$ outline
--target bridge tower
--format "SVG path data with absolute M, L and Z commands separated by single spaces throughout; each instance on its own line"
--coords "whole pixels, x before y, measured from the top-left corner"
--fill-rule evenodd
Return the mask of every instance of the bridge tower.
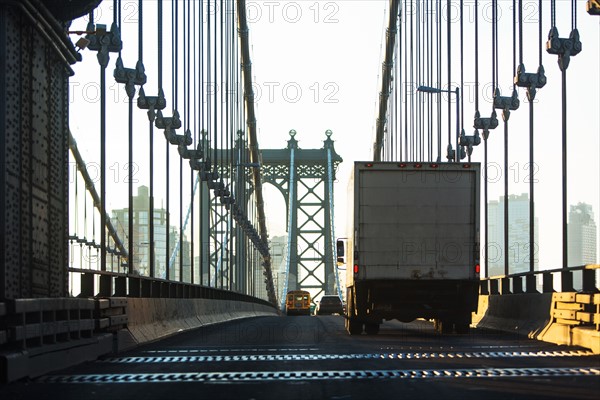
M 0 250 L 0 299 L 59 297 L 67 295 L 68 225 L 68 77 L 74 73 L 70 66 L 80 60 L 80 56 L 64 32 L 65 23 L 90 11 L 99 1 L 77 0 L 65 5 L 56 1 L 26 0 L 18 2 L 3 2 L 0 6 Z
M 331 137 L 331 131 L 327 130 L 323 148 L 319 149 L 300 149 L 295 137 L 296 132 L 291 129 L 287 149 L 263 149 L 261 153 L 262 157 L 262 175 L 265 183 L 269 183 L 276 187 L 284 197 L 286 204 L 286 224 L 288 232 L 287 254 L 284 259 L 289 258 L 289 269 L 287 273 L 287 290 L 301 289 L 310 291 L 313 296 L 336 293 L 336 266 L 334 262 L 332 214 L 333 196 L 332 184 L 335 179 L 335 171 L 342 159 L 335 151 Z

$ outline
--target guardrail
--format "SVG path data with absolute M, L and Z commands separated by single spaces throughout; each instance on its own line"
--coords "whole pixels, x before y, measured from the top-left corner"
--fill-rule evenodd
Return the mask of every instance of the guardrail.
M 86 269 L 68 268 L 69 272 L 80 274 L 81 291 L 78 297 L 113 297 L 156 298 L 202 299 L 225 300 L 249 302 L 273 307 L 273 304 L 265 300 L 242 293 L 201 285 L 136 275 L 106 271 Z
M 485 295 L 519 294 L 522 293 L 552 293 L 557 291 L 564 292 L 573 292 L 577 291 L 573 288 L 574 276 L 580 275 L 581 281 L 581 292 L 598 292 L 596 277 L 596 271 L 600 269 L 600 265 L 596 264 L 585 265 L 566 268 L 528 272 L 482 278 L 480 285 L 480 294 Z M 555 284 L 556 278 L 560 278 L 560 290 L 555 290 Z
M 110 300 L 106 299 L 68 298 L 41 298 L 39 299 L 21 299 L 9 300 L 3 304 L 3 312 L 0 312 L 0 342 L 2 349 L 19 350 L 31 350 L 44 346 L 57 345 L 92 338 L 96 332 L 107 331 L 110 326 L 119 328 L 127 323 L 127 317 L 122 305 L 113 307 Z M 109 309 L 108 314 L 120 317 L 120 324 L 115 318 L 112 324 L 104 315 Z
M 193 284 L 105 271 L 68 268 L 73 278 L 80 278 L 81 291 L 77 297 L 10 299 L 0 302 L 0 382 L 13 381 L 27 376 L 34 377 L 56 369 L 95 359 L 100 356 L 143 342 L 144 334 L 156 339 L 167 333 L 241 317 L 276 313 L 277 308 L 268 301 L 241 293 Z M 152 326 L 158 318 L 160 324 L 156 327 Z M 165 317 L 174 317 L 172 321 Z
M 69 268 L 69 273 L 80 273 L 81 291 L 77 297 L 24 299 L 6 300 L 0 304 L 0 349 L 22 350 L 92 338 L 95 334 L 110 333 L 127 326 L 127 298 L 136 298 L 205 299 L 252 303 L 275 308 L 270 302 L 249 295 L 221 289 L 192 284 L 104 271 Z
M 600 272 L 600 264 L 590 264 L 581 266 L 521 273 L 504 276 L 496 276 L 482 279 L 480 285 L 480 305 L 485 304 L 485 310 L 481 310 L 478 324 L 496 329 L 526 333 L 529 337 L 562 345 L 575 345 L 588 348 L 600 355 L 600 292 L 598 285 L 597 273 Z M 574 278 L 578 278 L 577 288 L 574 288 Z
M 594 325 L 596 330 L 600 330 L 600 293 L 591 294 L 587 293 L 562 292 L 560 293 L 554 293 L 552 301 L 551 312 L 552 322 L 571 326 L 590 325 Z

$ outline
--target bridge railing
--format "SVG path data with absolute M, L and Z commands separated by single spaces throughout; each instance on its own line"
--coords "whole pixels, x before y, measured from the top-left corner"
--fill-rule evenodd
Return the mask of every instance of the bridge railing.
M 168 298 L 185 299 L 206 299 L 250 302 L 258 304 L 273 306 L 270 302 L 250 295 L 223 289 L 190 283 L 173 281 L 157 278 L 98 270 L 69 268 L 69 272 L 75 276 L 79 275 L 81 291 L 77 297 L 81 298 L 98 297 Z
M 510 294 L 533 293 L 573 292 L 579 290 L 583 292 L 599 292 L 597 276 L 596 275 L 600 269 L 600 265 L 594 264 L 575 266 L 567 268 L 560 268 L 548 270 L 542 270 L 504 275 L 494 276 L 481 279 L 480 288 L 480 294 L 485 295 L 497 295 Z M 576 288 L 574 286 L 575 278 L 579 278 L 580 285 Z

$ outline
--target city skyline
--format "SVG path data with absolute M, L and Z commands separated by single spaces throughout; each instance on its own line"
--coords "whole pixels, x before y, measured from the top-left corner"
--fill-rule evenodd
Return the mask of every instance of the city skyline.
M 568 238 L 569 242 L 569 266 L 575 266 L 596 263 L 597 257 L 596 245 L 598 236 L 597 231 L 597 227 L 595 222 L 593 208 L 590 204 L 580 202 L 575 205 L 570 205 Z
M 509 195 L 508 207 L 509 243 L 509 273 L 515 273 L 526 272 L 530 270 L 530 240 L 529 231 L 530 227 L 529 218 L 529 197 L 527 193 Z M 488 205 L 488 254 L 489 276 L 503 275 L 505 266 L 504 227 L 504 195 L 497 200 L 489 200 Z M 538 270 L 539 236 L 539 228 L 538 218 L 534 217 L 534 270 Z
M 154 215 L 153 219 L 154 227 L 154 276 L 160 278 L 166 278 L 166 265 L 169 264 L 169 275 L 171 279 L 180 281 L 180 265 L 183 269 L 183 281 L 190 282 L 190 244 L 183 232 L 182 241 L 178 240 L 180 228 L 175 225 L 169 225 L 169 246 L 167 247 L 166 223 L 168 214 L 167 210 L 162 208 L 154 208 Z M 150 237 L 148 216 L 149 208 L 149 190 L 147 186 L 141 184 L 137 189 L 137 195 L 133 196 L 133 216 L 134 270 L 141 275 L 150 276 Z M 111 210 L 111 219 L 124 245 L 127 249 L 129 244 L 127 239 L 129 235 L 129 207 Z M 183 253 L 183 264 L 180 264 L 180 258 Z M 167 262 L 167 254 L 169 254 L 169 258 Z
M 597 263 L 597 248 L 598 228 L 594 219 L 593 205 L 583 202 L 575 204 L 571 204 L 569 210 L 567 238 L 568 242 L 568 266 L 571 267 Z M 529 272 L 529 197 L 527 193 L 509 195 L 509 274 Z M 504 275 L 504 196 L 500 196 L 497 200 L 488 200 L 488 230 L 489 276 Z M 540 247 L 538 217 L 535 215 L 534 230 L 534 270 L 539 270 L 539 260 L 537 256 L 544 249 Z

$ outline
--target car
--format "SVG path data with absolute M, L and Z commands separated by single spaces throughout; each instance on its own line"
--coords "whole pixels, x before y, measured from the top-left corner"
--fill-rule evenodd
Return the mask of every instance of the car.
M 323 295 L 317 306 L 316 311 L 316 315 L 338 314 L 342 315 L 344 313 L 342 301 L 338 295 Z

